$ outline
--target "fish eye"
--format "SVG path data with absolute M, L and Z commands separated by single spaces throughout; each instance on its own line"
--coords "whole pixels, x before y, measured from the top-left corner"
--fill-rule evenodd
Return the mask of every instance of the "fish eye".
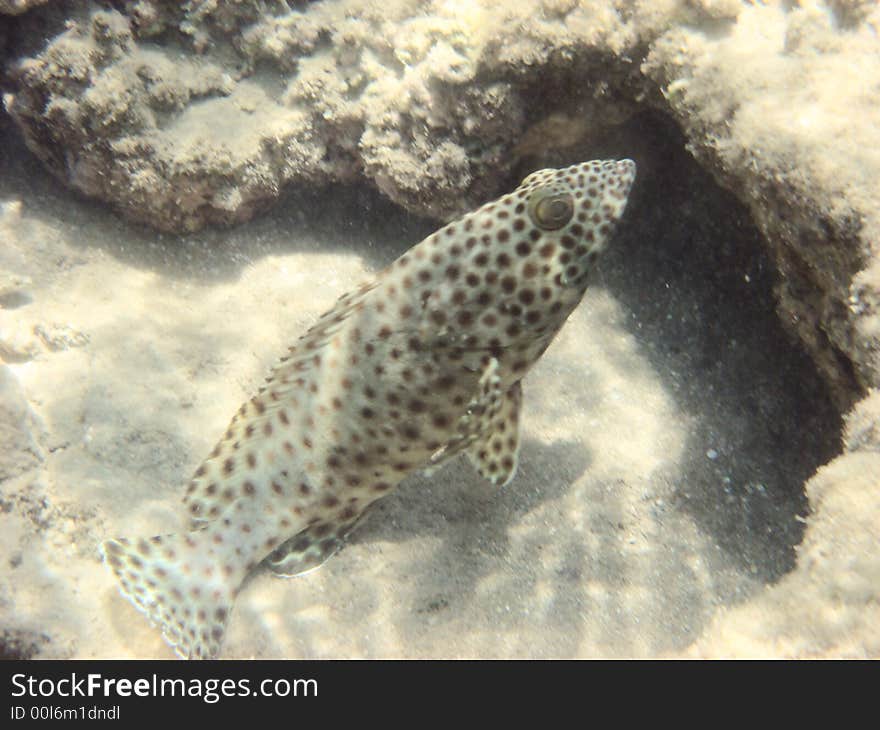
M 563 193 L 555 193 L 545 190 L 539 190 L 531 198 L 528 208 L 530 217 L 537 226 L 546 230 L 555 230 L 561 228 L 570 221 L 573 215 L 573 201 L 571 195 Z

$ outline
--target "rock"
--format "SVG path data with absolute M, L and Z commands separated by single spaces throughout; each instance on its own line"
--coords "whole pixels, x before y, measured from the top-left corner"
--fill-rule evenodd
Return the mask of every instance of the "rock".
M 243 26 L 256 19 L 245 3 L 235 5 L 242 13 L 215 13 L 209 4 L 193 3 L 185 13 L 165 17 L 155 4 L 135 3 L 124 13 L 94 9 L 85 20 L 75 20 L 39 54 L 14 66 L 17 90 L 5 97 L 6 108 L 24 131 L 29 146 L 61 180 L 87 195 L 112 202 L 128 217 L 171 231 L 196 230 L 208 222 L 237 223 L 276 199 L 285 183 L 312 185 L 350 179 L 363 172 L 393 199 L 424 215 L 447 216 L 485 196 L 497 183 L 487 181 L 511 166 L 506 154 L 521 123 L 522 108 L 507 84 L 496 80 L 474 83 L 474 64 L 449 43 L 434 43 L 444 36 L 464 45 L 463 31 L 451 19 L 428 23 L 414 46 L 402 51 L 416 70 L 398 79 L 402 61 L 394 59 L 392 17 L 365 4 L 364 17 L 340 22 L 337 4 L 318 4 Z M 167 26 L 193 42 L 190 54 L 179 54 L 143 40 Z M 222 42 L 235 59 L 198 51 Z M 323 53 L 323 37 L 332 36 L 334 53 Z M 271 64 L 272 72 L 256 74 Z
M 50 325 L 35 325 L 33 329 L 34 333 L 50 351 L 61 351 L 73 348 L 82 347 L 88 344 L 90 338 L 87 334 L 80 332 L 69 325 L 54 323 Z
M 846 451 L 851 452 L 867 451 L 880 452 L 880 390 L 873 389 L 869 395 L 857 404 L 847 417 L 844 438 L 844 444 Z
M 860 388 L 880 383 L 880 247 L 880 219 L 877 202 L 880 192 L 880 157 L 873 142 L 880 113 L 880 96 L 865 91 L 861 79 L 880 75 L 880 58 L 876 28 L 880 26 L 880 9 L 873 3 L 831 3 L 831 11 L 813 5 L 786 12 L 776 2 L 743 10 L 726 35 L 716 38 L 684 26 L 671 29 L 653 43 L 642 70 L 664 91 L 664 107 L 686 131 L 691 149 L 704 165 L 747 205 L 763 234 L 780 273 L 777 289 L 781 321 L 803 342 L 820 368 L 835 386 L 842 406 L 851 404 Z M 836 29 L 834 12 L 848 28 L 843 34 Z

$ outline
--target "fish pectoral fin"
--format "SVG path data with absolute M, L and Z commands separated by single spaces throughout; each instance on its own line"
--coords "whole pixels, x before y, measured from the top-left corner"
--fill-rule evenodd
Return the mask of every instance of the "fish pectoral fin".
M 465 451 L 491 427 L 492 422 L 500 407 L 502 398 L 501 381 L 498 372 L 499 366 L 497 358 L 493 358 L 482 369 L 475 395 L 469 401 L 464 412 L 457 420 L 455 434 L 441 449 L 434 453 L 428 463 L 428 468 L 437 467 L 463 451 Z
M 517 382 L 504 393 L 498 371 L 499 367 L 497 359 L 492 358 L 481 374 L 476 395 L 472 398 L 457 425 L 457 435 L 440 451 L 434 455 L 428 464 L 428 468 L 435 468 L 462 451 L 466 452 L 471 462 L 480 474 L 494 485 L 503 486 L 510 482 L 516 473 L 520 440 L 521 383 Z
M 361 522 L 367 511 L 366 509 L 349 520 L 342 522 L 319 522 L 305 529 L 280 545 L 264 559 L 263 563 L 279 577 L 294 577 L 317 569 L 331 557 L 344 547 L 347 538 L 354 528 Z
M 520 441 L 520 415 L 522 399 L 521 383 L 517 382 L 508 389 L 500 399 L 497 407 L 492 410 L 484 429 L 467 449 L 468 457 L 481 476 L 497 486 L 504 486 L 512 480 L 517 470 Z

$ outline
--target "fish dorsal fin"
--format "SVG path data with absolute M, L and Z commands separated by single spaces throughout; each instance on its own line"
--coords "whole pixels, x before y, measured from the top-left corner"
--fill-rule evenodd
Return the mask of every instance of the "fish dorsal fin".
M 520 440 L 520 415 L 522 398 L 521 383 L 518 381 L 509 388 L 500 400 L 500 406 L 479 436 L 467 449 L 467 454 L 471 462 L 480 474 L 494 485 L 503 486 L 509 483 L 513 478 L 517 469 Z
M 355 312 L 375 286 L 375 282 L 363 285 L 355 291 L 340 298 L 334 307 L 319 318 L 318 322 L 299 340 L 272 370 L 257 395 L 242 405 L 213 451 L 199 466 L 189 484 L 184 500 L 191 517 L 190 529 L 199 529 L 215 519 L 231 500 L 228 490 L 237 490 L 244 479 L 238 477 L 246 462 L 245 453 L 250 442 L 267 438 L 266 424 L 274 419 L 284 426 L 289 425 L 290 405 L 298 406 L 296 391 L 306 389 L 315 376 L 311 371 L 317 367 L 316 360 L 319 351 L 342 327 L 347 318 Z
M 311 359 L 317 351 L 324 347 L 341 328 L 350 315 L 359 308 L 372 290 L 378 286 L 379 281 L 372 281 L 362 285 L 356 290 L 339 298 L 333 308 L 321 315 L 314 325 L 293 345 L 289 347 L 289 355 L 282 358 L 280 364 L 273 370 L 288 370 L 297 363 Z

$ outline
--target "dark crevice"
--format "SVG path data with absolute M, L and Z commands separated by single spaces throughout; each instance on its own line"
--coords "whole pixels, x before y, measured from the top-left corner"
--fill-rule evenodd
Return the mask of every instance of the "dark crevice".
M 773 581 L 795 566 L 795 546 L 801 541 L 808 504 L 803 486 L 816 470 L 840 452 L 841 416 L 828 385 L 800 343 L 782 325 L 776 311 L 774 291 L 780 276 L 747 209 L 729 192 L 722 189 L 685 149 L 685 140 L 675 125 L 661 114 L 645 113 L 633 116 L 604 147 L 581 156 L 633 157 L 640 169 L 620 238 L 600 263 L 602 284 L 631 312 L 630 328 L 681 409 L 699 422 L 679 473 L 668 476 L 676 486 L 676 500 L 743 569 L 764 580 Z

